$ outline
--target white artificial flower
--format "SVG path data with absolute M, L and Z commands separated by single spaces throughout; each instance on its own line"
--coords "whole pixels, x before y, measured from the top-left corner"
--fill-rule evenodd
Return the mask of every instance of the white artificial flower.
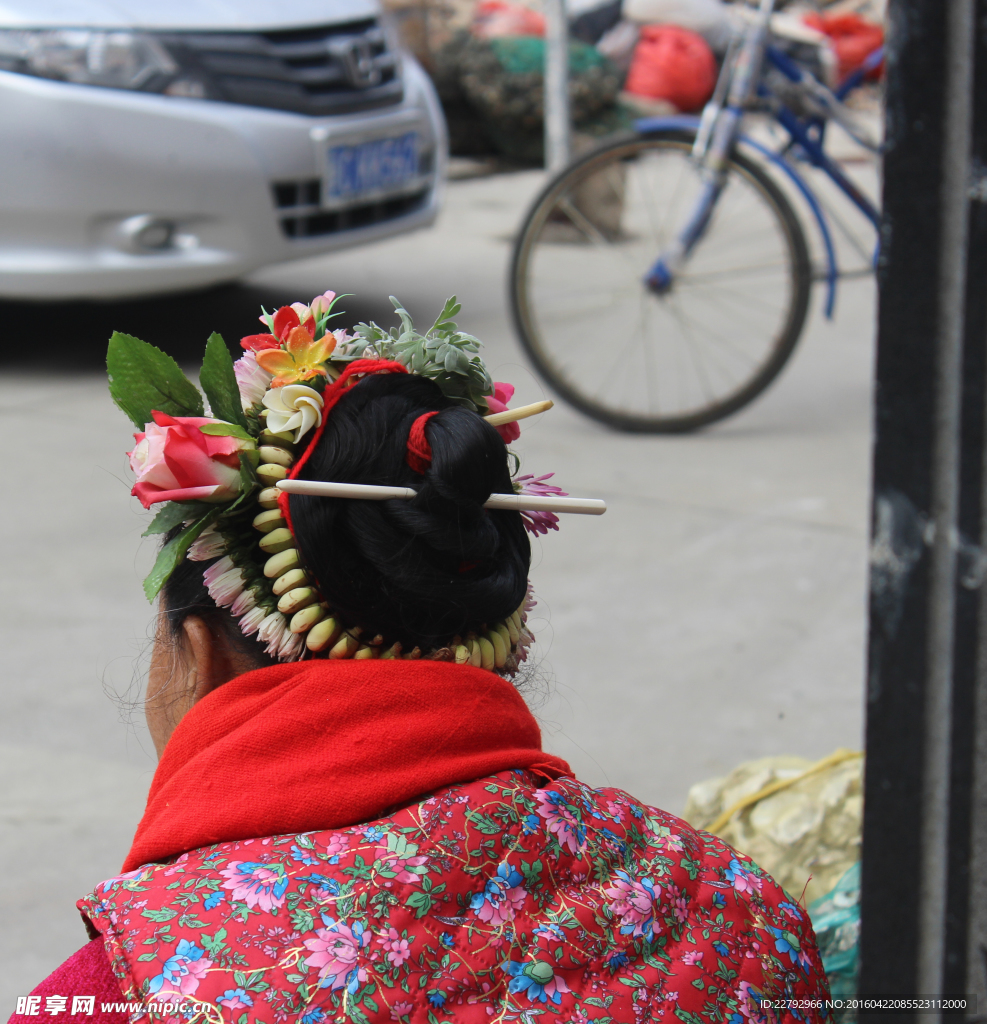
M 254 352 L 248 351 L 234 363 L 234 371 L 244 411 L 249 411 L 261 400 L 268 389 L 273 376 L 257 364 Z
M 305 649 L 305 639 L 304 634 L 295 634 L 288 632 L 282 640 L 277 653 L 277 657 L 282 661 L 296 661 L 301 657 Z
M 188 560 L 197 561 L 206 561 L 224 554 L 226 546 L 223 536 L 213 526 L 209 526 L 191 545 L 187 555 Z
M 235 568 L 233 561 L 229 556 L 224 556 L 212 565 L 206 568 L 203 574 L 203 579 L 207 589 L 213 585 L 215 581 L 224 574 Z
M 220 575 L 206 580 L 207 591 L 218 607 L 229 607 L 237 600 L 244 588 L 244 579 L 242 571 L 238 568 L 234 567 Z
M 260 623 L 258 629 L 258 639 L 269 644 L 266 650 L 268 654 L 275 656 L 285 634 L 288 630 L 288 623 L 286 617 L 281 613 L 276 611 L 267 615 Z
M 311 429 L 320 425 L 322 421 L 323 398 L 315 389 L 304 385 L 293 384 L 268 390 L 263 398 L 263 404 L 269 411 L 267 419 L 267 429 L 275 433 L 295 431 L 294 439 L 297 444 L 301 437 Z
M 231 615 L 237 618 L 240 618 L 257 607 L 257 603 L 256 598 L 252 590 L 245 588 L 230 608 Z
M 246 636 L 250 636 L 257 633 L 260 625 L 264 620 L 266 613 L 262 607 L 255 607 L 239 618 L 239 625 L 242 633 Z

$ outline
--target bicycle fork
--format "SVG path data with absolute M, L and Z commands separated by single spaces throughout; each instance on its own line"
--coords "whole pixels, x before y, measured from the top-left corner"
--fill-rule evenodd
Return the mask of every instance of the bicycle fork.
M 647 273 L 644 280 L 649 290 L 660 295 L 670 290 L 678 272 L 705 231 L 713 212 L 716 203 L 725 183 L 725 179 L 718 175 L 705 183 L 701 194 L 688 222 L 674 241 L 659 257 Z
M 727 180 L 729 157 L 740 130 L 743 113 L 753 94 L 761 72 L 774 0 L 760 0 L 756 21 L 745 34 L 742 44 L 731 43 L 712 97 L 705 107 L 693 147 L 692 156 L 704 181 L 693 210 L 679 234 L 645 274 L 644 283 L 651 292 L 660 296 L 670 291 L 676 276 L 704 234 Z

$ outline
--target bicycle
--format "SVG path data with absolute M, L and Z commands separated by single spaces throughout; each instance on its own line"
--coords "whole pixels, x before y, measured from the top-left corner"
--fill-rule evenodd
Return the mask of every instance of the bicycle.
M 833 120 L 874 154 L 880 150 L 842 101 L 883 59 L 880 49 L 833 91 L 769 39 L 774 0 L 761 0 L 755 16 L 727 51 L 715 90 L 701 117 L 679 116 L 641 119 L 633 136 L 606 143 L 575 161 L 547 183 L 529 211 L 515 243 L 509 279 L 513 317 L 521 342 L 543 379 L 565 400 L 596 420 L 628 432 L 683 433 L 718 421 L 749 404 L 776 378 L 792 354 L 804 327 L 813 279 L 827 281 L 826 316 L 832 316 L 837 279 L 871 272 L 873 263 L 852 275 L 840 271 L 826 210 L 797 164 L 802 161 L 822 171 L 878 230 L 880 212 L 824 151 L 826 126 Z M 804 200 L 818 227 L 826 270 L 814 273 L 802 221 L 770 169 L 781 174 Z M 743 121 L 754 110 L 765 112 L 784 130 L 788 140 L 777 150 L 745 133 Z

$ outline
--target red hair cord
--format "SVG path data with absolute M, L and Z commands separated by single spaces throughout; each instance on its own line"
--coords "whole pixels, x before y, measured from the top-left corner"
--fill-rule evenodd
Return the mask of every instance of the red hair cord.
M 325 429 L 329 414 L 335 405 L 358 379 L 371 374 L 380 373 L 408 373 L 407 369 L 398 362 L 384 360 L 355 360 L 348 366 L 334 383 L 325 388 L 323 399 L 322 422 L 313 434 L 302 455 L 295 463 L 288 475 L 288 479 L 296 479 L 317 445 Z M 290 497 L 287 492 L 281 492 L 278 499 L 278 504 L 289 531 L 295 535 L 290 513 L 289 501 Z
M 427 471 L 432 459 L 432 450 L 425 433 L 425 425 L 433 417 L 438 415 L 438 411 L 430 411 L 416 418 L 410 429 L 407 444 L 406 462 L 414 471 L 423 474 Z

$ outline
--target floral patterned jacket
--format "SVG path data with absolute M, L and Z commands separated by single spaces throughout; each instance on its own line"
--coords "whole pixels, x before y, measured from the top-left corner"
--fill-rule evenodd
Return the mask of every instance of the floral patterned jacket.
M 78 906 L 100 934 L 126 998 L 160 1002 L 154 1019 L 313 1024 L 336 1021 L 426 1024 L 516 1021 L 525 1024 L 622 1024 L 675 1019 L 688 1023 L 823 1019 L 824 1013 L 804 1005 L 828 994 L 808 916 L 769 877 L 717 839 L 613 789 L 593 790 L 569 777 L 548 783 L 529 771 L 510 771 L 447 788 L 377 821 L 351 828 L 219 844 L 184 854 L 170 864 L 150 864 L 101 884 Z M 793 1001 L 796 1009 L 775 1009 L 774 1000 Z

